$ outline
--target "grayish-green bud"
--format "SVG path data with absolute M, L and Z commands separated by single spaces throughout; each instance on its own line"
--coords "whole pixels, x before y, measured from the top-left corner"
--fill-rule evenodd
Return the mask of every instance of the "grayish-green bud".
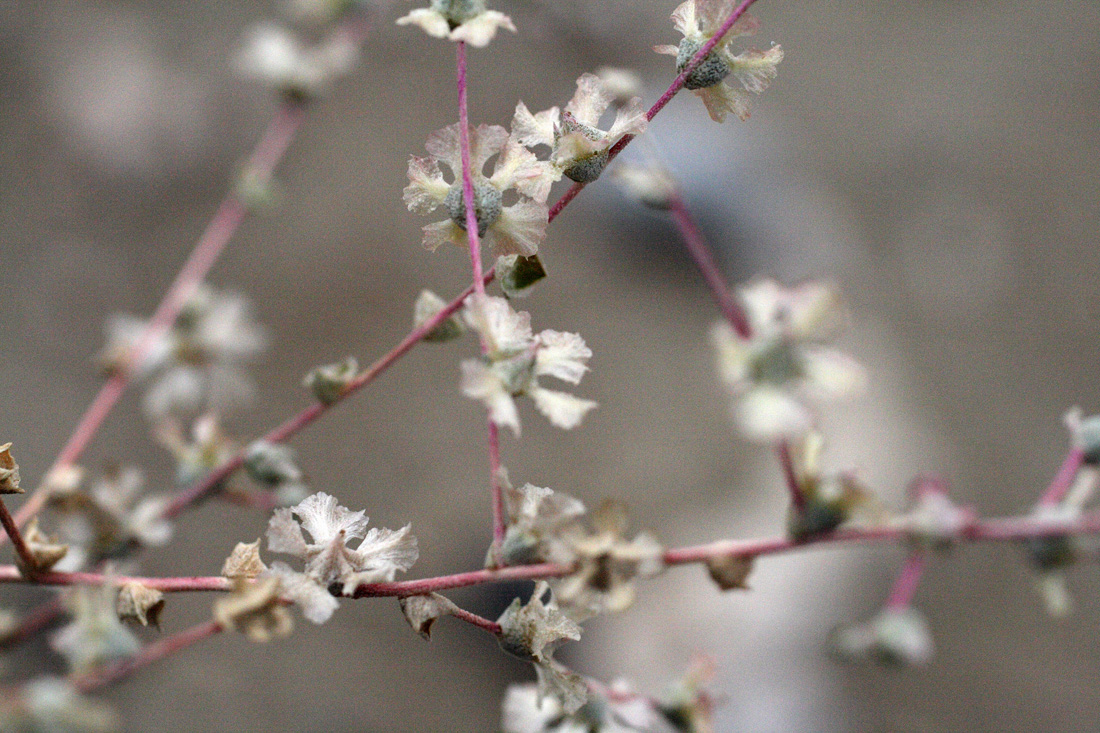
M 685 79 L 685 88 L 692 90 L 706 88 L 720 84 L 731 72 L 731 68 L 718 52 L 712 51 L 693 70 Z M 682 73 L 692 59 L 705 44 L 684 38 L 679 45 L 677 57 L 677 71 Z

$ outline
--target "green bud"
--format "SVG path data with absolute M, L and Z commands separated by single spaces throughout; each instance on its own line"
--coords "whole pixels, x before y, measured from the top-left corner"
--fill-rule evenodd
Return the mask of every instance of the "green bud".
M 537 254 L 527 257 L 516 255 L 507 255 L 499 258 L 496 263 L 497 278 L 506 296 L 510 298 L 521 298 L 529 295 L 534 284 L 545 278 L 547 273 Z
M 358 361 L 350 355 L 342 361 L 317 367 L 310 371 L 303 379 L 303 386 L 309 389 L 320 402 L 326 405 L 331 405 L 339 400 L 348 384 L 357 376 L 359 369 Z

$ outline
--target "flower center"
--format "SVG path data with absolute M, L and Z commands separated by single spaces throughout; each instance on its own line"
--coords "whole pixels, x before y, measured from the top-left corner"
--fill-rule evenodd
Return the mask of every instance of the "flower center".
M 502 192 L 487 181 L 479 181 L 474 183 L 475 212 L 479 234 L 483 233 L 498 220 L 501 214 L 503 197 Z M 459 179 L 450 188 L 444 201 L 447 210 L 453 222 L 462 229 L 466 230 L 466 207 L 462 189 L 462 183 Z
M 731 68 L 721 56 L 713 49 L 685 79 L 685 87 L 690 90 L 705 88 L 717 85 L 727 76 L 731 73 Z M 677 71 L 682 72 L 704 43 L 684 38 L 679 45 L 677 57 Z
M 458 26 L 487 11 L 485 0 L 432 0 L 430 8 L 444 16 L 452 30 Z
M 750 377 L 753 382 L 775 385 L 784 385 L 803 376 L 804 368 L 800 356 L 792 345 L 781 341 L 772 345 L 754 357 L 750 365 Z

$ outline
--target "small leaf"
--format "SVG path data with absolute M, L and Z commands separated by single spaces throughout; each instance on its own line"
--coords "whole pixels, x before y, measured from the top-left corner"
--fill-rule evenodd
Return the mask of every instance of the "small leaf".
M 399 600 L 401 609 L 410 626 L 422 637 L 426 640 L 430 640 L 432 626 L 436 620 L 445 615 L 450 615 L 457 610 L 457 606 L 447 598 L 437 593 L 432 593 L 427 595 L 409 596 Z
M 521 298 L 529 295 L 533 286 L 538 282 L 546 277 L 547 273 L 537 254 L 527 257 L 517 255 L 509 255 L 498 258 L 496 265 L 497 276 L 503 291 L 510 298 Z

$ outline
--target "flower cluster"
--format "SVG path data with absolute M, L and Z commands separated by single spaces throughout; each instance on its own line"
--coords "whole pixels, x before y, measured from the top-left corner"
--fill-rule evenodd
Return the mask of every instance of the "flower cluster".
M 417 9 L 396 21 L 398 25 L 416 25 L 429 35 L 436 38 L 445 38 L 455 42 L 464 42 L 476 47 L 485 47 L 495 36 L 498 29 L 502 27 L 516 33 L 516 28 L 509 17 L 498 11 L 487 10 L 485 0 L 431 0 L 430 7 Z
M 729 49 L 729 43 L 734 37 L 753 35 L 760 24 L 749 15 L 743 15 L 685 79 L 685 87 L 695 92 L 703 101 L 712 119 L 721 123 L 730 111 L 743 120 L 748 118 L 751 97 L 748 93 L 758 94 L 765 90 L 777 73 L 776 67 L 784 55 L 780 46 L 774 45 L 765 51 L 753 48 L 736 55 Z M 681 74 L 704 45 L 714 37 L 737 6 L 736 0 L 686 0 L 671 15 L 675 28 L 685 36 L 678 46 L 664 45 L 655 47 L 656 52 L 676 56 L 677 69 Z M 732 74 L 736 78 L 741 88 L 734 88 L 723 81 Z
M 417 539 L 410 532 L 410 524 L 398 530 L 373 528 L 367 532 L 368 520 L 363 511 L 354 512 L 339 505 L 336 498 L 322 492 L 308 497 L 295 507 L 275 510 L 266 534 L 270 551 L 292 555 L 304 560 L 304 572 L 299 572 L 280 562 L 273 563 L 268 573 L 279 579 L 281 594 L 299 606 L 306 618 L 317 624 L 324 623 L 339 605 L 331 590 L 347 592 L 361 584 L 394 580 L 395 572 L 408 570 L 418 558 Z M 355 550 L 347 545 L 352 539 L 363 539 Z
M 547 186 L 564 175 L 574 181 L 584 183 L 596 180 L 608 163 L 609 149 L 626 135 L 636 135 L 644 132 L 648 123 L 639 98 L 635 97 L 617 109 L 615 121 L 607 132 L 597 128 L 601 117 L 615 99 L 615 89 L 598 76 L 586 73 L 578 79 L 576 93 L 562 112 L 557 106 L 533 115 L 521 100 L 517 105 L 512 124 L 512 137 L 527 147 L 543 145 L 551 148 L 550 159 L 553 175 L 545 179 Z
M 130 364 L 135 347 L 142 343 L 147 327 L 147 321 L 128 315 L 117 315 L 107 325 L 107 344 L 99 357 L 108 371 L 133 368 L 136 376 L 150 382 L 142 403 L 146 413 L 155 422 L 191 416 L 207 410 L 223 411 L 251 397 L 255 389 L 253 382 L 241 368 L 265 349 L 267 341 L 265 330 L 253 320 L 250 304 L 243 296 L 201 288 L 187 303 L 170 329 L 153 343 L 137 364 Z
M 845 317 L 837 295 L 831 287 L 816 283 L 805 283 L 788 289 L 769 279 L 758 279 L 741 289 L 739 296 L 749 322 L 749 333 L 740 334 L 724 321 L 715 325 L 710 333 L 718 354 L 719 373 L 733 397 L 733 418 L 739 431 L 750 440 L 768 443 L 801 436 L 814 426 L 813 405 L 853 395 L 863 387 L 864 371 L 854 360 L 838 351 L 823 345 L 835 336 Z
M 478 232 L 482 242 L 499 255 L 534 255 L 544 237 L 548 218 L 548 209 L 545 204 L 550 185 L 544 182 L 549 168 L 516 141 L 510 139 L 507 130 L 499 126 L 480 125 L 470 131 L 470 161 Z M 427 215 L 442 205 L 450 219 L 423 226 L 423 247 L 433 251 L 446 242 L 466 246 L 466 206 L 463 191 L 460 127 L 457 123 L 432 133 L 425 144 L 430 157 L 410 157 L 408 173 L 409 185 L 404 189 L 403 199 L 410 211 Z M 504 205 L 504 194 L 511 190 L 518 192 L 520 200 L 510 205 Z M 485 177 L 483 170 L 487 162 L 497 155 L 492 175 Z M 452 180 L 448 183 L 440 168 L 440 163 L 449 170 Z
M 577 385 L 587 370 L 587 362 L 593 353 L 578 334 L 547 330 L 533 335 L 528 312 L 514 312 L 505 299 L 474 294 L 467 299 L 463 315 L 466 324 L 480 335 L 485 350 L 482 359 L 462 361 L 462 391 L 466 396 L 484 402 L 495 425 L 510 427 L 517 436 L 520 432 L 520 423 L 514 398 L 523 395 L 531 397 L 537 409 L 555 426 L 565 429 L 575 428 L 597 403 L 567 393 L 540 387 L 538 377 L 553 377 Z

